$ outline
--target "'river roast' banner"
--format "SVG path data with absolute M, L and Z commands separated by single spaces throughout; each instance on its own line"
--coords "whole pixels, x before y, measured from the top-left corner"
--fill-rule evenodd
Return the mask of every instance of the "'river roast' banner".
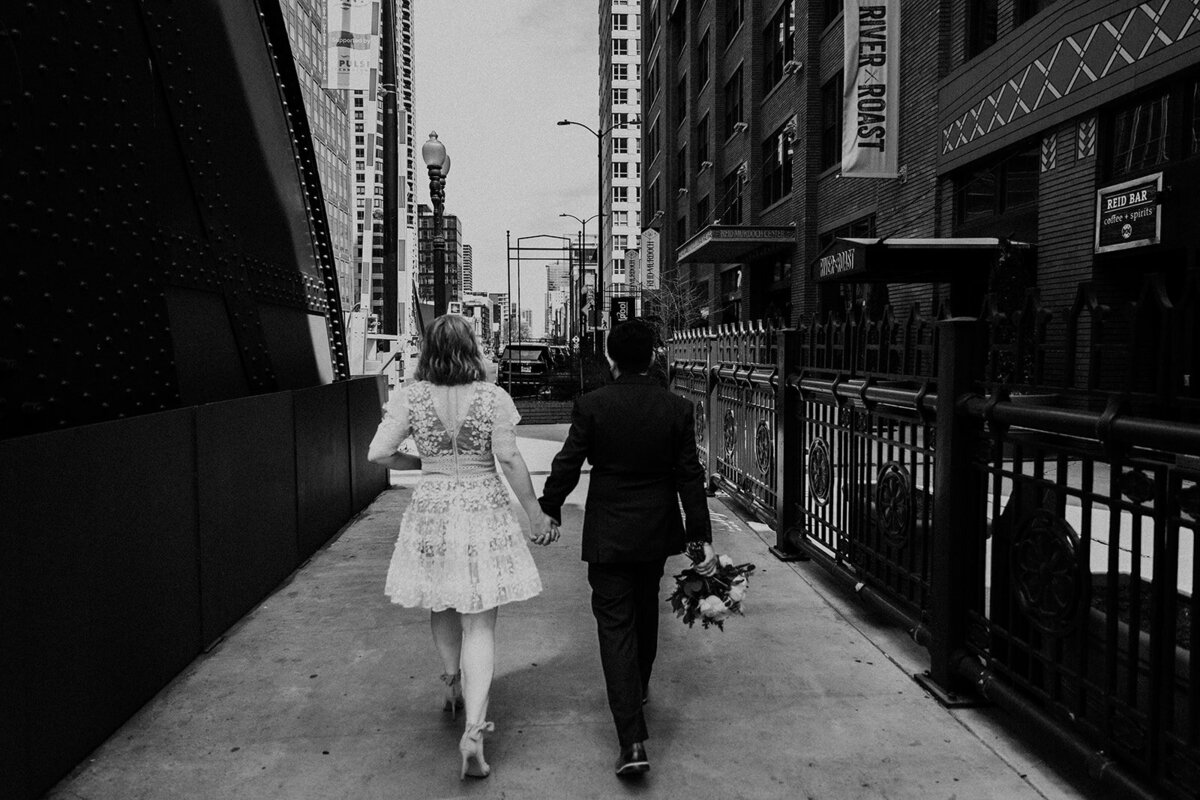
M 378 0 L 327 0 L 327 15 L 326 70 L 325 87 L 331 89 L 370 89 L 372 74 L 378 69 L 380 35 L 379 31 L 380 7 Z
M 893 178 L 898 177 L 898 112 L 900 21 L 900 0 L 844 0 L 844 65 L 843 132 L 841 170 L 844 177 Z

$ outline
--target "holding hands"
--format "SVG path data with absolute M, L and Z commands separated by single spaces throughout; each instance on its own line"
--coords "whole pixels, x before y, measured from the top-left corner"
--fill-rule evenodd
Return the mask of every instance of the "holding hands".
M 551 544 L 560 538 L 560 530 L 559 523 L 543 512 L 539 510 L 536 514 L 530 515 L 531 532 L 530 541 L 543 546 Z

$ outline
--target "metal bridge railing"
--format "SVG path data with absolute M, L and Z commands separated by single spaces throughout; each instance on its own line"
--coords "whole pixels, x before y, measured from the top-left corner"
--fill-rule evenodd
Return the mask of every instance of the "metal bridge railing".
M 677 335 L 670 344 L 673 388 L 696 403 L 701 455 L 715 483 L 776 530 L 776 555 L 806 555 L 906 629 L 929 652 L 929 670 L 916 678 L 946 704 L 988 699 L 1014 715 L 1025 731 L 1076 756 L 1100 782 L 1132 797 L 1194 798 L 1200 779 L 1200 673 L 1191 626 L 1199 611 L 1195 550 L 1200 524 L 1200 343 L 1192 313 L 1200 304 L 1196 281 L 1170 303 L 1160 281 L 1151 278 L 1138 303 L 1120 311 L 1100 303 L 1085 284 L 1069 312 L 1055 318 L 1031 292 L 1022 308 L 1003 313 L 988 303 L 979 319 L 885 313 L 871 321 L 857 308 L 775 332 L 754 324 Z

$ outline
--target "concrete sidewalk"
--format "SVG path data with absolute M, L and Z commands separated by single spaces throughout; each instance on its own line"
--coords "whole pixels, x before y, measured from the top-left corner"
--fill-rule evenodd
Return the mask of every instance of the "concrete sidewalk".
M 1075 798 L 1087 796 L 1008 735 L 998 710 L 946 711 L 909 677 L 926 666 L 919 648 L 838 593 L 814 565 L 781 565 L 766 552 L 774 536 L 762 526 L 749 524 L 718 498 L 711 501 L 716 550 L 758 565 L 743 616 L 728 621 L 725 632 L 686 628 L 665 609 L 649 714 L 651 771 L 641 783 L 622 783 L 611 772 L 617 744 L 604 693 L 579 536 L 586 482 L 567 500 L 562 541 L 533 551 L 546 588 L 540 597 L 501 609 L 491 715 L 498 729 L 486 742 L 493 775 L 485 781 L 459 782 L 457 747 L 461 726 L 440 711 L 440 665 L 430 641 L 427 613 L 392 606 L 381 592 L 400 514 L 410 497 L 415 474 L 393 473 L 394 485 L 261 605 L 230 630 L 221 644 L 197 660 L 48 795 L 53 798 L 134 800 L 138 798 L 513 798 L 862 798 Z M 567 427 L 521 426 L 519 442 L 539 488 Z M 686 565 L 681 556 L 669 562 L 664 594 L 673 586 L 668 575 Z

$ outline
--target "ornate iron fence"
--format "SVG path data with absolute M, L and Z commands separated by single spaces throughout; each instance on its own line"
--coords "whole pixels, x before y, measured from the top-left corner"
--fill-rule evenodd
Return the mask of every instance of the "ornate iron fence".
M 778 379 L 776 332 L 759 321 L 735 326 L 722 326 L 713 340 L 713 389 L 711 394 L 710 415 L 716 425 L 716 446 L 710 448 L 710 464 L 716 483 L 738 497 L 743 504 L 753 509 L 763 522 L 774 523 L 776 513 L 776 402 Z
M 708 424 L 697 425 L 710 475 L 776 528 L 776 554 L 809 556 L 904 626 L 930 653 L 930 670 L 917 679 L 948 704 L 982 695 L 1014 714 L 1033 735 L 1053 738 L 1103 782 L 1132 796 L 1196 797 L 1200 781 L 1200 674 L 1190 627 L 1199 610 L 1195 550 L 1200 514 L 1200 284 L 1193 276 L 1169 292 L 1162 278 L 1150 278 L 1137 301 L 1119 309 L 1099 301 L 1092 286 L 1082 285 L 1070 310 L 1054 315 L 1032 292 L 1020 309 L 1004 314 L 988 303 L 978 320 L 920 316 L 915 309 L 869 321 L 858 307 L 776 333 L 754 326 L 680 335 L 672 343 L 674 388 L 703 408 Z M 777 421 L 769 475 L 752 476 L 769 437 L 747 435 Z M 763 514 L 760 506 L 774 499 L 775 514 Z
M 807 320 L 784 348 L 794 354 L 785 401 L 787 423 L 796 427 L 798 434 L 785 466 L 784 483 L 791 486 L 796 508 L 785 518 L 810 548 L 817 550 L 831 568 L 847 570 L 860 585 L 868 585 L 917 621 L 928 604 L 931 544 L 934 533 L 932 493 L 934 460 L 931 393 L 937 342 L 933 319 L 922 317 L 915 308 L 898 320 L 889 307 L 876 322 L 864 319 L 859 308 L 851 308 L 849 315 Z M 798 544 L 785 532 L 780 548 Z
M 710 463 L 709 454 L 711 437 L 709 430 L 710 354 L 713 336 L 706 328 L 687 331 L 677 332 L 671 340 L 669 348 L 669 357 L 672 390 L 684 397 L 693 403 L 697 450 L 702 464 L 706 466 Z
M 677 331 L 669 344 L 672 390 L 694 402 L 699 455 L 713 484 L 720 486 L 766 523 L 774 523 L 777 511 L 777 426 L 776 412 L 779 383 L 778 342 L 776 331 L 760 321 L 722 326 L 715 331 Z

